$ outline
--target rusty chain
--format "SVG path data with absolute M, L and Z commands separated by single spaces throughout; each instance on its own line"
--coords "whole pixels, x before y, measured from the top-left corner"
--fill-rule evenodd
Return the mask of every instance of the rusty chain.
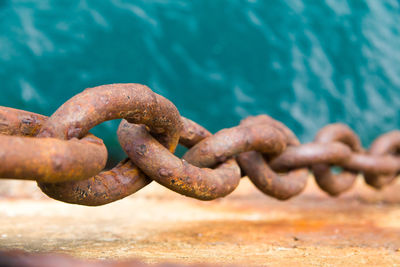
M 357 135 L 345 124 L 331 124 L 320 130 L 312 143 L 301 144 L 293 132 L 283 124 L 266 115 L 245 118 L 238 126 L 212 134 L 200 125 L 180 115 L 173 103 L 141 84 L 110 84 L 87 89 L 67 101 L 50 117 L 6 107 L 0 107 L 0 177 L 11 179 L 23 179 L 36 180 L 41 190 L 51 198 L 70 203 L 93 206 L 107 204 L 132 194 L 154 181 L 178 193 L 201 200 L 210 200 L 226 196 L 235 190 L 243 176 L 247 176 L 255 186 L 265 194 L 281 200 L 288 199 L 301 193 L 306 185 L 310 172 L 314 174 L 315 180 L 321 189 L 332 196 L 336 196 L 350 189 L 356 180 L 357 175 L 362 174 L 367 184 L 378 189 L 390 184 L 400 174 L 400 131 L 396 130 L 383 135 L 376 139 L 367 151 L 363 148 Z M 89 133 L 90 129 L 102 122 L 116 119 L 122 119 L 117 132 L 119 142 L 129 157 L 110 170 L 103 171 L 107 160 L 107 150 L 102 140 Z M 189 149 L 181 159 L 173 154 L 178 143 Z M 333 172 L 334 167 L 341 168 L 337 173 Z

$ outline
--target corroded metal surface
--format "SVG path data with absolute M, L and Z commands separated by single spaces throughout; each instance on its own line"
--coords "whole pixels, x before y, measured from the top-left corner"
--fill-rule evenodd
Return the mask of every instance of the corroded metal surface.
M 271 160 L 269 164 L 275 170 L 279 171 L 283 171 L 306 166 L 310 167 L 316 164 L 328 163 L 331 164 L 344 164 L 351 156 L 351 150 L 346 146 L 340 143 L 335 142 L 331 142 L 326 144 L 312 143 L 304 144 L 297 146 L 293 146 L 289 147 L 281 154 L 277 157 Z
M 67 181 L 83 179 L 89 176 L 94 175 L 103 169 L 106 163 L 107 157 L 107 151 L 101 139 L 90 134 L 81 139 L 73 139 L 68 141 L 51 138 L 38 138 L 14 136 L 6 136 L 0 135 L 0 145 L 2 152 L 0 155 L 0 177 L 37 180 L 39 182 L 54 183 L 62 181 Z
M 377 139 L 368 151 L 363 148 L 357 135 L 344 124 L 331 124 L 320 130 L 313 143 L 301 144 L 293 132 L 283 124 L 266 115 L 245 118 L 239 126 L 221 130 L 213 135 L 203 127 L 180 115 L 173 103 L 141 84 L 110 84 L 87 89 L 67 101 L 50 117 L 10 108 L 0 107 L 0 159 L 3 163 L 0 167 L 0 177 L 36 180 L 42 191 L 52 198 L 70 203 L 95 206 L 109 203 L 123 198 L 140 190 L 153 180 L 181 194 L 203 200 L 210 200 L 226 196 L 236 188 L 242 175 L 247 175 L 257 188 L 268 195 L 283 200 L 299 195 L 305 187 L 309 170 L 313 172 L 321 189 L 331 195 L 336 196 L 350 189 L 358 174 L 362 174 L 368 184 L 378 189 L 393 182 L 400 171 L 400 131 L 393 131 Z M 128 157 L 111 170 L 100 172 L 105 165 L 107 154 L 103 142 L 88 133 L 91 128 L 105 121 L 122 118 L 118 133 L 120 142 Z M 190 149 L 181 160 L 173 154 L 178 142 Z M 332 166 L 343 168 L 338 174 L 332 172 Z
M 246 126 L 239 126 L 227 129 L 224 129 L 203 140 L 187 151 L 183 157 L 183 159 L 199 167 L 207 167 L 214 166 L 225 161 L 230 158 L 241 153 L 249 151 L 257 151 L 261 153 L 277 155 L 283 152 L 286 147 L 285 135 L 275 128 L 271 126 L 263 124 L 254 124 Z
M 400 162 L 399 157 L 392 157 L 400 154 L 400 131 L 392 131 L 377 138 L 372 144 L 369 150 L 369 153 L 374 156 L 380 157 L 384 161 L 385 165 L 391 165 L 390 167 L 388 166 L 387 170 L 383 171 L 382 170 L 383 174 L 379 174 L 379 172 L 374 172 L 374 170 L 365 173 L 365 177 L 366 183 L 374 187 L 379 189 L 386 185 L 391 183 L 396 177 L 399 173 L 398 166 L 400 166 Z M 382 166 L 376 166 L 376 168 L 380 168 Z
M 281 200 L 286 200 L 301 193 L 306 185 L 308 174 L 308 170 L 305 168 L 301 168 L 290 170 L 284 174 L 279 174 L 270 167 L 267 161 L 279 155 L 275 153 L 270 154 L 265 152 L 264 154 L 254 151 L 241 153 L 238 157 L 238 161 L 244 172 L 259 190 L 268 195 Z M 274 127 L 282 132 L 285 138 L 285 143 L 288 147 L 296 147 L 300 143 L 292 131 L 282 124 L 265 115 L 259 115 L 261 116 L 247 118 L 240 123 L 244 126 L 259 125 L 263 125 L 266 127 Z
M 63 181 L 84 179 L 89 176 L 95 175 L 104 168 L 107 158 L 107 151 L 102 140 L 90 134 L 79 140 L 75 138 L 68 141 L 51 138 L 46 139 L 36 138 L 31 138 L 38 134 L 41 128 L 46 121 L 48 117 L 37 114 L 21 110 L 3 107 L 0 107 L 0 146 L 2 150 L 0 154 L 0 177 L 4 177 L 18 179 L 28 179 L 51 183 Z
M 240 171 L 239 167 L 234 159 L 230 159 L 218 166 L 214 169 L 197 167 L 184 160 L 182 160 L 172 154 L 151 136 L 143 126 L 139 126 L 123 122 L 118 129 L 118 136 L 122 147 L 132 161 L 145 173 L 161 184 L 172 190 L 191 197 L 203 200 L 209 200 L 225 196 L 233 191 L 239 183 L 240 177 Z
M 252 152 L 246 152 L 239 155 L 238 160 L 241 167 L 256 187 L 264 193 L 280 200 L 286 200 L 299 194 L 303 191 L 307 183 L 307 178 L 309 174 L 307 169 L 303 168 L 289 171 L 284 174 L 280 174 L 272 170 L 266 162 L 264 157 L 258 152 L 250 151 Z
M 328 164 L 315 164 L 312 169 L 316 180 L 321 189 L 333 196 L 336 196 L 350 189 L 356 179 L 357 173 L 345 167 L 340 173 L 336 174 L 332 173 L 331 169 L 332 163 Z M 348 146 L 353 151 L 356 153 L 362 153 L 363 150 L 359 139 L 353 131 L 348 126 L 341 124 L 332 124 L 321 129 L 317 134 L 315 140 L 316 142 L 324 145 L 333 142 L 340 142 Z M 348 156 L 342 164 L 349 160 Z
M 160 143 L 168 148 L 173 153 L 179 141 L 181 126 L 180 115 L 174 105 L 166 99 L 152 92 L 148 87 L 137 84 L 113 84 L 90 88 L 77 95 L 65 103 L 48 119 L 39 132 L 38 137 L 54 137 L 62 139 L 78 138 L 83 136 L 93 127 L 107 120 L 120 119 L 125 119 L 132 123 L 143 124 L 147 126 Z M 124 160 L 111 170 L 102 172 L 91 178 L 76 182 L 65 182 L 61 184 L 53 183 L 37 183 L 43 192 L 53 198 L 70 203 L 89 205 L 101 205 L 115 201 L 133 193 L 145 186 L 151 181 L 128 160 Z
M 47 117 L 42 115 L 26 111 L 5 107 L 0 107 L 0 134 L 6 135 L 21 136 L 36 136 L 44 123 L 47 119 Z
M 184 117 L 181 117 L 181 119 L 183 126 L 181 130 L 180 135 L 179 143 L 184 146 L 188 148 L 190 148 L 205 138 L 211 136 L 212 134 L 206 129 L 200 125 L 196 123 L 191 120 Z

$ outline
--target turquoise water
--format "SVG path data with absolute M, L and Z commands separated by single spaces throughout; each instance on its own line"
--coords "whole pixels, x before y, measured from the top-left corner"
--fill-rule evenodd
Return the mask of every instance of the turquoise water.
M 116 82 L 136 82 L 145 84 L 174 102 L 182 114 L 202 124 L 212 131 L 236 125 L 240 119 L 250 115 L 265 113 L 277 118 L 293 129 L 303 142 L 310 141 L 320 127 L 332 122 L 345 122 L 360 134 L 363 144 L 367 145 L 380 134 L 400 127 L 400 1 L 365 0 L 361 1 L 328 0 L 324 1 L 298 0 L 277 1 L 201 0 L 75 1 L 71 0 L 57 1 L 0 0 L 0 105 L 15 107 L 49 115 L 66 100 L 87 87 Z M 105 140 L 113 157 L 121 157 L 115 133 L 117 122 L 108 122 L 96 128 L 95 132 Z

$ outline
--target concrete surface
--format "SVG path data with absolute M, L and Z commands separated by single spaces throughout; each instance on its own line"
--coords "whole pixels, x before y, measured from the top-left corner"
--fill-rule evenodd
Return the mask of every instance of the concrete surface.
M 166 261 L 180 263 L 233 263 L 248 266 L 400 266 L 400 184 L 399 179 L 395 184 L 380 192 L 370 189 L 359 180 L 354 189 L 338 198 L 330 198 L 320 191 L 311 179 L 306 190 L 301 196 L 285 202 L 278 201 L 262 194 L 254 188 L 247 179 L 242 179 L 239 189 L 224 199 L 208 202 L 202 202 L 178 195 L 154 183 L 134 195 L 123 200 L 101 207 L 85 207 L 61 203 L 44 197 L 33 182 L 0 181 L 0 250 L 20 249 L 30 252 L 62 253 L 85 259 L 127 259 L 134 258 L 149 263 L 157 263 Z

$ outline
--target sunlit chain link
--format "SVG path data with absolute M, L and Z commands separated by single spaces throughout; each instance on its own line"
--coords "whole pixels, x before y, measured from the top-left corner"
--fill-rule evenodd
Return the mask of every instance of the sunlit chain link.
M 268 195 L 282 200 L 290 198 L 302 192 L 306 185 L 311 169 L 320 188 L 329 194 L 335 196 L 350 189 L 359 174 L 363 174 L 367 184 L 379 189 L 393 181 L 400 171 L 400 131 L 389 132 L 375 140 L 368 151 L 364 150 L 356 134 L 344 124 L 329 125 L 320 130 L 313 143 L 301 144 L 292 131 L 283 124 L 266 115 L 245 118 L 238 126 L 221 130 L 213 135 L 201 126 L 181 116 L 175 106 L 168 100 L 140 84 L 112 84 L 87 89 L 66 102 L 50 117 L 0 106 L 0 177 L 16 179 L 31 179 L 36 181 L 43 192 L 54 199 L 70 203 L 85 205 L 102 205 L 118 200 L 136 192 L 154 180 L 164 186 L 178 193 L 201 200 L 210 200 L 226 196 L 237 187 L 242 176 L 246 175 L 259 190 Z M 128 157 L 111 170 L 103 171 L 107 158 L 107 151 L 102 140 L 89 133 L 90 129 L 102 122 L 116 119 L 123 119 L 118 129 L 118 139 Z M 173 154 L 178 142 L 189 149 L 181 159 Z M 335 174 L 331 167 L 339 167 L 343 170 Z

